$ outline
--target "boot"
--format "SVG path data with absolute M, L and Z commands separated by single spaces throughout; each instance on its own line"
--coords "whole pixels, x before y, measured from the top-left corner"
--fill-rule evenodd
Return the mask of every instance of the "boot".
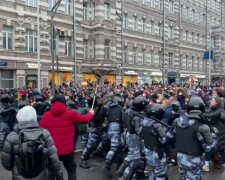
M 102 170 L 103 176 L 107 179 L 112 179 L 113 177 L 111 173 L 110 172 L 110 164 L 106 162 L 106 163 L 102 169 L 101 172 Z
M 80 162 L 80 167 L 84 169 L 89 169 L 90 167 L 87 163 L 86 159 L 85 161 L 83 157 L 81 157 Z
M 217 154 L 212 158 L 212 159 L 214 166 L 215 169 L 221 169 L 221 163 L 222 165 L 221 160 L 221 156 Z
M 129 165 L 130 164 L 126 161 L 124 161 L 120 166 L 115 173 L 118 177 L 120 177 L 124 174 L 123 173 L 125 170 Z

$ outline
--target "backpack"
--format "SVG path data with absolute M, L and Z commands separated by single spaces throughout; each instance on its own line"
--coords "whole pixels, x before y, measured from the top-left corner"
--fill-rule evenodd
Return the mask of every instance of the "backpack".
M 19 174 L 26 178 L 33 178 L 37 176 L 46 168 L 47 162 L 47 153 L 46 144 L 44 140 L 43 131 L 42 129 L 38 128 L 33 128 L 31 129 L 24 129 L 19 132 L 18 131 L 19 137 L 19 142 L 18 157 L 16 161 L 16 163 Z

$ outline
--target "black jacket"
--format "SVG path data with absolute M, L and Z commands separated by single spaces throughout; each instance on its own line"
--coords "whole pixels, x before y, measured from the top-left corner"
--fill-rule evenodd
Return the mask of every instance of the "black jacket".
M 4 145 L 1 160 L 2 164 L 4 168 L 10 171 L 12 171 L 12 179 L 15 180 L 28 180 L 28 179 L 21 176 L 18 172 L 15 161 L 18 156 L 19 141 L 19 137 L 18 133 L 14 132 L 11 132 L 7 137 L 5 142 Z M 48 153 L 48 161 L 53 167 L 57 177 L 57 179 L 63 179 L 63 172 L 60 166 L 60 164 L 57 153 L 57 150 L 54 144 L 54 142 L 48 130 L 44 129 L 43 128 L 43 132 L 44 138 L 46 142 Z M 34 121 L 29 121 L 25 122 L 19 122 L 19 124 L 15 127 L 16 131 L 23 129 L 25 129 L 39 127 L 38 123 Z M 29 180 L 46 180 L 48 179 L 47 172 L 47 168 L 41 172 L 38 176 L 34 178 L 30 178 Z

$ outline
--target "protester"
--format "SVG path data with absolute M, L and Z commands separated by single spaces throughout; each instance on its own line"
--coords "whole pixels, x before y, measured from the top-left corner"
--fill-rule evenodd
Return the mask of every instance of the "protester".
M 74 137 L 75 131 L 74 124 L 78 124 L 87 123 L 92 119 L 94 112 L 92 109 L 85 115 L 81 115 L 72 110 L 67 110 L 66 105 L 66 100 L 64 96 L 63 95 L 55 94 L 52 100 L 52 104 L 49 112 L 45 113 L 42 118 L 40 122 L 40 127 L 47 129 L 51 134 L 56 145 L 59 158 L 63 163 L 68 173 L 68 180 L 76 180 L 76 167 L 74 151 Z M 49 176 L 49 180 L 54 179 L 55 177 L 51 168 L 48 170 L 50 171 Z
M 4 145 L 1 159 L 3 167 L 8 170 L 12 172 L 12 180 L 48 180 L 47 171 L 47 165 L 51 166 L 52 169 L 54 169 L 54 174 L 57 180 L 63 180 L 63 172 L 60 166 L 60 163 L 57 155 L 57 151 L 52 138 L 48 130 L 44 129 L 40 129 L 37 121 L 37 117 L 36 112 L 34 108 L 30 106 L 26 106 L 20 109 L 16 117 L 18 121 L 18 123 L 15 128 L 15 131 L 10 133 L 7 137 Z M 38 146 L 42 152 L 30 152 L 37 147 L 34 140 L 40 138 L 43 140 L 43 147 L 40 143 Z M 25 144 L 30 141 L 33 142 L 30 144 Z M 31 155 L 28 153 L 33 153 L 33 156 L 28 156 Z M 36 163 L 30 163 L 34 161 Z M 28 158 L 32 157 L 32 159 Z

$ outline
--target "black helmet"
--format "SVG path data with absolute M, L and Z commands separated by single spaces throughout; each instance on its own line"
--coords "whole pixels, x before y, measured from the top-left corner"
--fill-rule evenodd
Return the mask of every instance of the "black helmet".
M 123 99 L 122 98 L 118 96 L 114 96 L 112 99 L 113 104 L 114 103 L 117 103 L 121 106 L 123 106 Z
M 187 105 L 187 112 L 194 111 L 192 110 L 197 110 L 203 112 L 205 112 L 205 105 L 202 99 L 198 96 L 192 96 Z
M 11 101 L 11 97 L 7 94 L 4 94 L 1 98 L 1 102 L 4 103 L 9 103 Z
M 66 103 L 67 109 L 75 109 L 75 103 L 71 100 L 67 100 Z
M 36 102 L 40 102 L 44 101 L 44 100 L 43 96 L 39 95 L 35 96 L 35 98 Z
M 164 110 L 163 106 L 159 104 L 153 104 L 148 111 L 147 114 L 148 117 L 153 117 L 160 120 L 160 118 L 161 120 L 163 116 L 165 111 Z
M 25 101 L 22 101 L 18 103 L 18 108 L 21 109 L 29 104 Z
M 133 101 L 132 104 L 132 108 L 135 110 L 140 111 L 145 109 L 147 104 L 147 101 L 145 97 L 140 95 L 141 96 L 136 97 Z

